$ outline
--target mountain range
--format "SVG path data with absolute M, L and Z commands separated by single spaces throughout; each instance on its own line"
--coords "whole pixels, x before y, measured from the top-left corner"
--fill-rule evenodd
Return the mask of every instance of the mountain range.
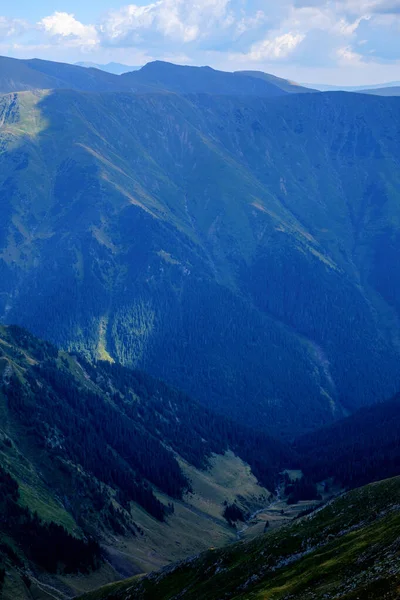
M 0 232 L 0 313 L 5 323 L 17 323 L 66 349 L 79 351 L 89 358 L 104 358 L 144 370 L 183 389 L 207 406 L 277 435 L 293 435 L 319 426 L 367 404 L 390 398 L 399 388 L 399 280 L 396 268 L 399 241 L 397 188 L 399 177 L 399 99 L 345 94 L 284 94 L 267 98 L 168 93 L 82 93 L 71 89 L 2 95 L 0 107 L 0 187 L 3 216 Z M 203 72 L 196 72 L 195 81 L 184 85 L 192 90 L 204 85 Z
M 226 73 L 206 67 L 183 67 L 158 61 L 119 76 L 96 68 L 41 61 L 0 58 L 0 510 L 0 586 L 5 600 L 69 598 L 109 583 L 91 598 L 321 598 L 394 597 L 398 588 L 398 479 L 372 483 L 399 474 L 400 242 L 399 196 L 400 174 L 400 98 L 378 93 L 318 92 L 261 72 Z M 167 566 L 167 571 L 115 585 L 115 580 Z
M 41 89 L 73 89 L 81 91 L 124 91 L 138 93 L 168 91 L 178 93 L 199 93 L 229 95 L 269 97 L 283 94 L 316 93 L 320 91 L 343 91 L 388 96 L 398 96 L 399 88 L 398 82 L 368 87 L 339 87 L 323 85 L 301 85 L 292 81 L 259 71 L 237 71 L 233 73 L 220 71 L 207 67 L 182 66 L 160 61 L 151 62 L 140 68 L 112 63 L 101 65 L 94 63 L 84 63 L 68 64 L 36 59 L 23 60 L 0 56 L 0 93 Z
M 200 93 L 210 93 L 226 95 L 248 95 L 265 97 L 282 95 L 287 91 L 263 78 L 218 71 L 208 67 L 183 67 L 160 61 L 151 62 L 139 70 L 118 75 L 92 67 L 88 68 L 81 66 L 35 59 L 22 60 L 5 57 L 0 57 L 0 93 L 44 89 L 72 89 L 80 91 L 101 92 L 133 92 L 138 93 L 153 92 Z M 288 82 L 285 87 L 290 90 L 293 86 Z
M 124 73 L 135 71 L 140 69 L 140 67 L 130 66 L 123 64 L 114 62 L 110 62 L 106 64 L 101 64 L 90 62 L 77 62 L 75 65 L 88 68 L 94 68 L 108 72 L 116 75 L 120 75 Z
M 391 95 L 389 94 L 381 93 L 381 89 L 382 91 L 389 90 L 400 86 L 400 81 L 394 81 L 385 83 L 357 86 L 343 86 L 323 84 L 302 84 L 301 87 L 305 87 L 305 89 L 313 89 L 324 92 L 339 91 L 345 91 L 355 93 L 372 93 L 374 92 L 378 95 Z M 393 95 L 397 95 L 396 93 L 396 89 L 394 89 Z

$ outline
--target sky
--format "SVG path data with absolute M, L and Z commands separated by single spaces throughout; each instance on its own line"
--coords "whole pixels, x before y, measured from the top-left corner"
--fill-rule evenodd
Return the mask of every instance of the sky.
M 12 2 L 0 1 L 0 54 L 20 58 L 40 58 L 73 63 L 80 61 L 103 63 L 114 61 L 134 66 L 140 66 L 153 60 L 166 60 L 180 64 L 207 65 L 224 70 L 261 70 L 304 83 L 324 83 L 334 85 L 359 85 L 400 81 L 400 0 L 154 0 L 139 0 L 134 4 L 124 4 L 117 0 L 20 0 Z

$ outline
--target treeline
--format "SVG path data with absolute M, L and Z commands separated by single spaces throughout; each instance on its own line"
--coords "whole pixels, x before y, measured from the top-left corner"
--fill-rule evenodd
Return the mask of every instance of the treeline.
M 157 519 L 164 520 L 166 508 L 154 495 L 149 480 L 172 497 L 179 498 L 189 485 L 182 473 L 172 453 L 167 451 L 156 438 L 147 435 L 110 402 L 85 388 L 78 388 L 76 381 L 65 372 L 57 369 L 56 365 L 49 362 L 25 374 L 30 388 L 23 385 L 17 377 L 13 377 L 7 389 L 7 395 L 10 407 L 38 439 L 39 443 L 46 447 L 49 453 L 70 460 L 101 481 L 120 490 L 119 498 L 127 506 L 130 501 L 135 501 Z M 49 447 L 49 431 L 56 437 Z
M 396 396 L 394 399 L 360 410 L 351 416 L 332 425 L 297 439 L 294 446 L 300 458 L 303 472 L 315 481 L 320 481 L 327 478 L 332 477 L 341 484 L 349 488 L 360 486 L 374 481 L 400 475 L 400 396 Z
M 3 388 L 10 409 L 48 454 L 81 467 L 88 476 L 117 490 L 117 501 L 128 510 L 130 501 L 136 502 L 157 519 L 164 520 L 172 509 L 159 501 L 153 491 L 154 486 L 173 499 L 181 499 L 190 486 L 175 457 L 175 452 L 197 468 L 207 468 L 209 456 L 231 450 L 249 464 L 258 480 L 270 489 L 274 488 L 278 472 L 285 467 L 292 467 L 295 461 L 290 448 L 260 432 L 246 428 L 198 404 L 183 393 L 141 372 L 131 370 L 116 364 L 102 363 L 91 364 L 81 357 L 68 358 L 49 344 L 43 345 L 23 330 L 15 327 L 7 329 L 11 342 L 19 341 L 20 348 L 12 348 L 16 360 L 25 366 L 24 381 L 14 374 Z M 25 349 L 39 362 L 33 365 L 26 360 Z
M 289 447 L 265 434 L 237 424 L 228 418 L 224 417 L 197 403 L 180 391 L 142 372 L 128 369 L 117 364 L 101 363 L 94 365 L 85 363 L 84 368 L 91 378 L 104 387 L 105 391 L 117 388 L 119 393 L 113 395 L 114 400 L 133 421 L 142 423 L 147 432 L 156 432 L 161 439 L 190 463 L 198 468 L 206 468 L 208 460 L 212 453 L 221 454 L 230 449 L 251 466 L 253 472 L 260 482 L 272 489 L 276 482 L 279 471 L 286 466 L 296 464 L 295 456 Z
M 246 517 L 244 513 L 240 507 L 235 504 L 227 504 L 223 511 L 223 517 L 227 520 L 228 524 L 232 527 L 239 521 L 244 522 Z
M 286 473 L 285 484 L 285 494 L 287 497 L 287 504 L 291 505 L 296 504 L 301 501 L 321 500 L 321 496 L 318 492 L 317 487 L 314 481 L 308 477 L 303 476 L 295 480 L 291 480 Z
M 40 567 L 52 573 L 60 572 L 65 573 L 88 572 L 98 567 L 101 562 L 101 553 L 99 544 L 93 539 L 86 540 L 77 538 L 68 533 L 65 528 L 53 522 L 48 523 L 41 520 L 36 513 L 32 513 L 29 509 L 19 504 L 19 488 L 17 483 L 0 465 L 0 532 L 9 536 L 16 542 L 26 557 Z M 13 565 L 22 565 L 21 558 L 7 544 L 1 543 L 0 548 L 0 557 L 3 563 L 10 559 Z M 0 567 L 0 581 L 2 571 L 4 576 L 4 567 Z

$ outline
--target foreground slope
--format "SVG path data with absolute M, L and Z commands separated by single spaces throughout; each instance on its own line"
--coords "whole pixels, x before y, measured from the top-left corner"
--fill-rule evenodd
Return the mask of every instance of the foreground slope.
M 0 575 L 6 570 L 4 598 L 30 597 L 24 581 L 34 582 L 36 587 L 48 583 L 59 591 L 82 591 L 122 577 L 154 569 L 212 546 L 219 546 L 235 539 L 236 533 L 224 517 L 224 505 L 236 504 L 244 513 L 266 505 L 269 493 L 262 483 L 272 491 L 277 471 L 293 460 L 290 451 L 273 440 L 239 427 L 201 407 L 179 392 L 143 374 L 108 364 L 89 365 L 84 359 L 61 352 L 17 327 L 0 328 L 0 530 Z M 83 571 L 84 576 L 71 575 Z
M 369 404 L 392 396 L 399 389 L 400 281 L 397 260 L 400 247 L 399 210 L 400 99 L 344 94 L 304 94 L 275 99 L 169 94 L 93 94 L 64 91 L 4 95 L 0 101 L 0 199 L 3 217 L 0 226 L 0 318 L 9 323 L 16 322 L 63 347 L 145 370 L 185 390 L 206 405 L 253 426 L 286 436 L 315 428 Z
M 267 534 L 249 543 L 240 543 L 224 550 L 211 551 L 147 578 L 132 580 L 113 585 L 86 596 L 84 600 L 151 600 L 172 600 L 180 598 L 187 600 L 212 600 L 289 599 L 304 600 L 319 599 L 354 600 L 358 598 L 373 600 L 394 599 L 399 597 L 400 575 L 400 514 L 399 510 L 400 478 L 384 481 L 350 492 L 313 515 L 278 531 Z

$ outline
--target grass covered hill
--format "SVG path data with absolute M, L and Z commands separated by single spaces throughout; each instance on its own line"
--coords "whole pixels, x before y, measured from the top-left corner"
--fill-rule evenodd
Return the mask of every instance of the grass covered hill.
M 161 572 L 106 587 L 83 598 L 87 600 L 177 600 L 181 598 L 188 600 L 313 600 L 317 599 L 354 600 L 358 599 L 379 600 L 393 600 L 399 598 L 400 574 L 400 514 L 399 510 L 400 478 L 377 483 L 349 492 L 314 514 L 277 531 L 272 532 L 247 543 L 243 542 L 222 550 L 213 550 Z
M 0 204 L 0 316 L 4 323 L 17 323 L 68 350 L 142 369 L 179 387 L 214 410 L 277 435 L 292 435 L 326 424 L 363 406 L 392 396 L 399 388 L 398 318 L 399 310 L 398 250 L 400 101 L 396 99 L 343 94 L 305 94 L 274 99 L 165 94 L 83 93 L 61 90 L 5 95 L 0 98 Z

